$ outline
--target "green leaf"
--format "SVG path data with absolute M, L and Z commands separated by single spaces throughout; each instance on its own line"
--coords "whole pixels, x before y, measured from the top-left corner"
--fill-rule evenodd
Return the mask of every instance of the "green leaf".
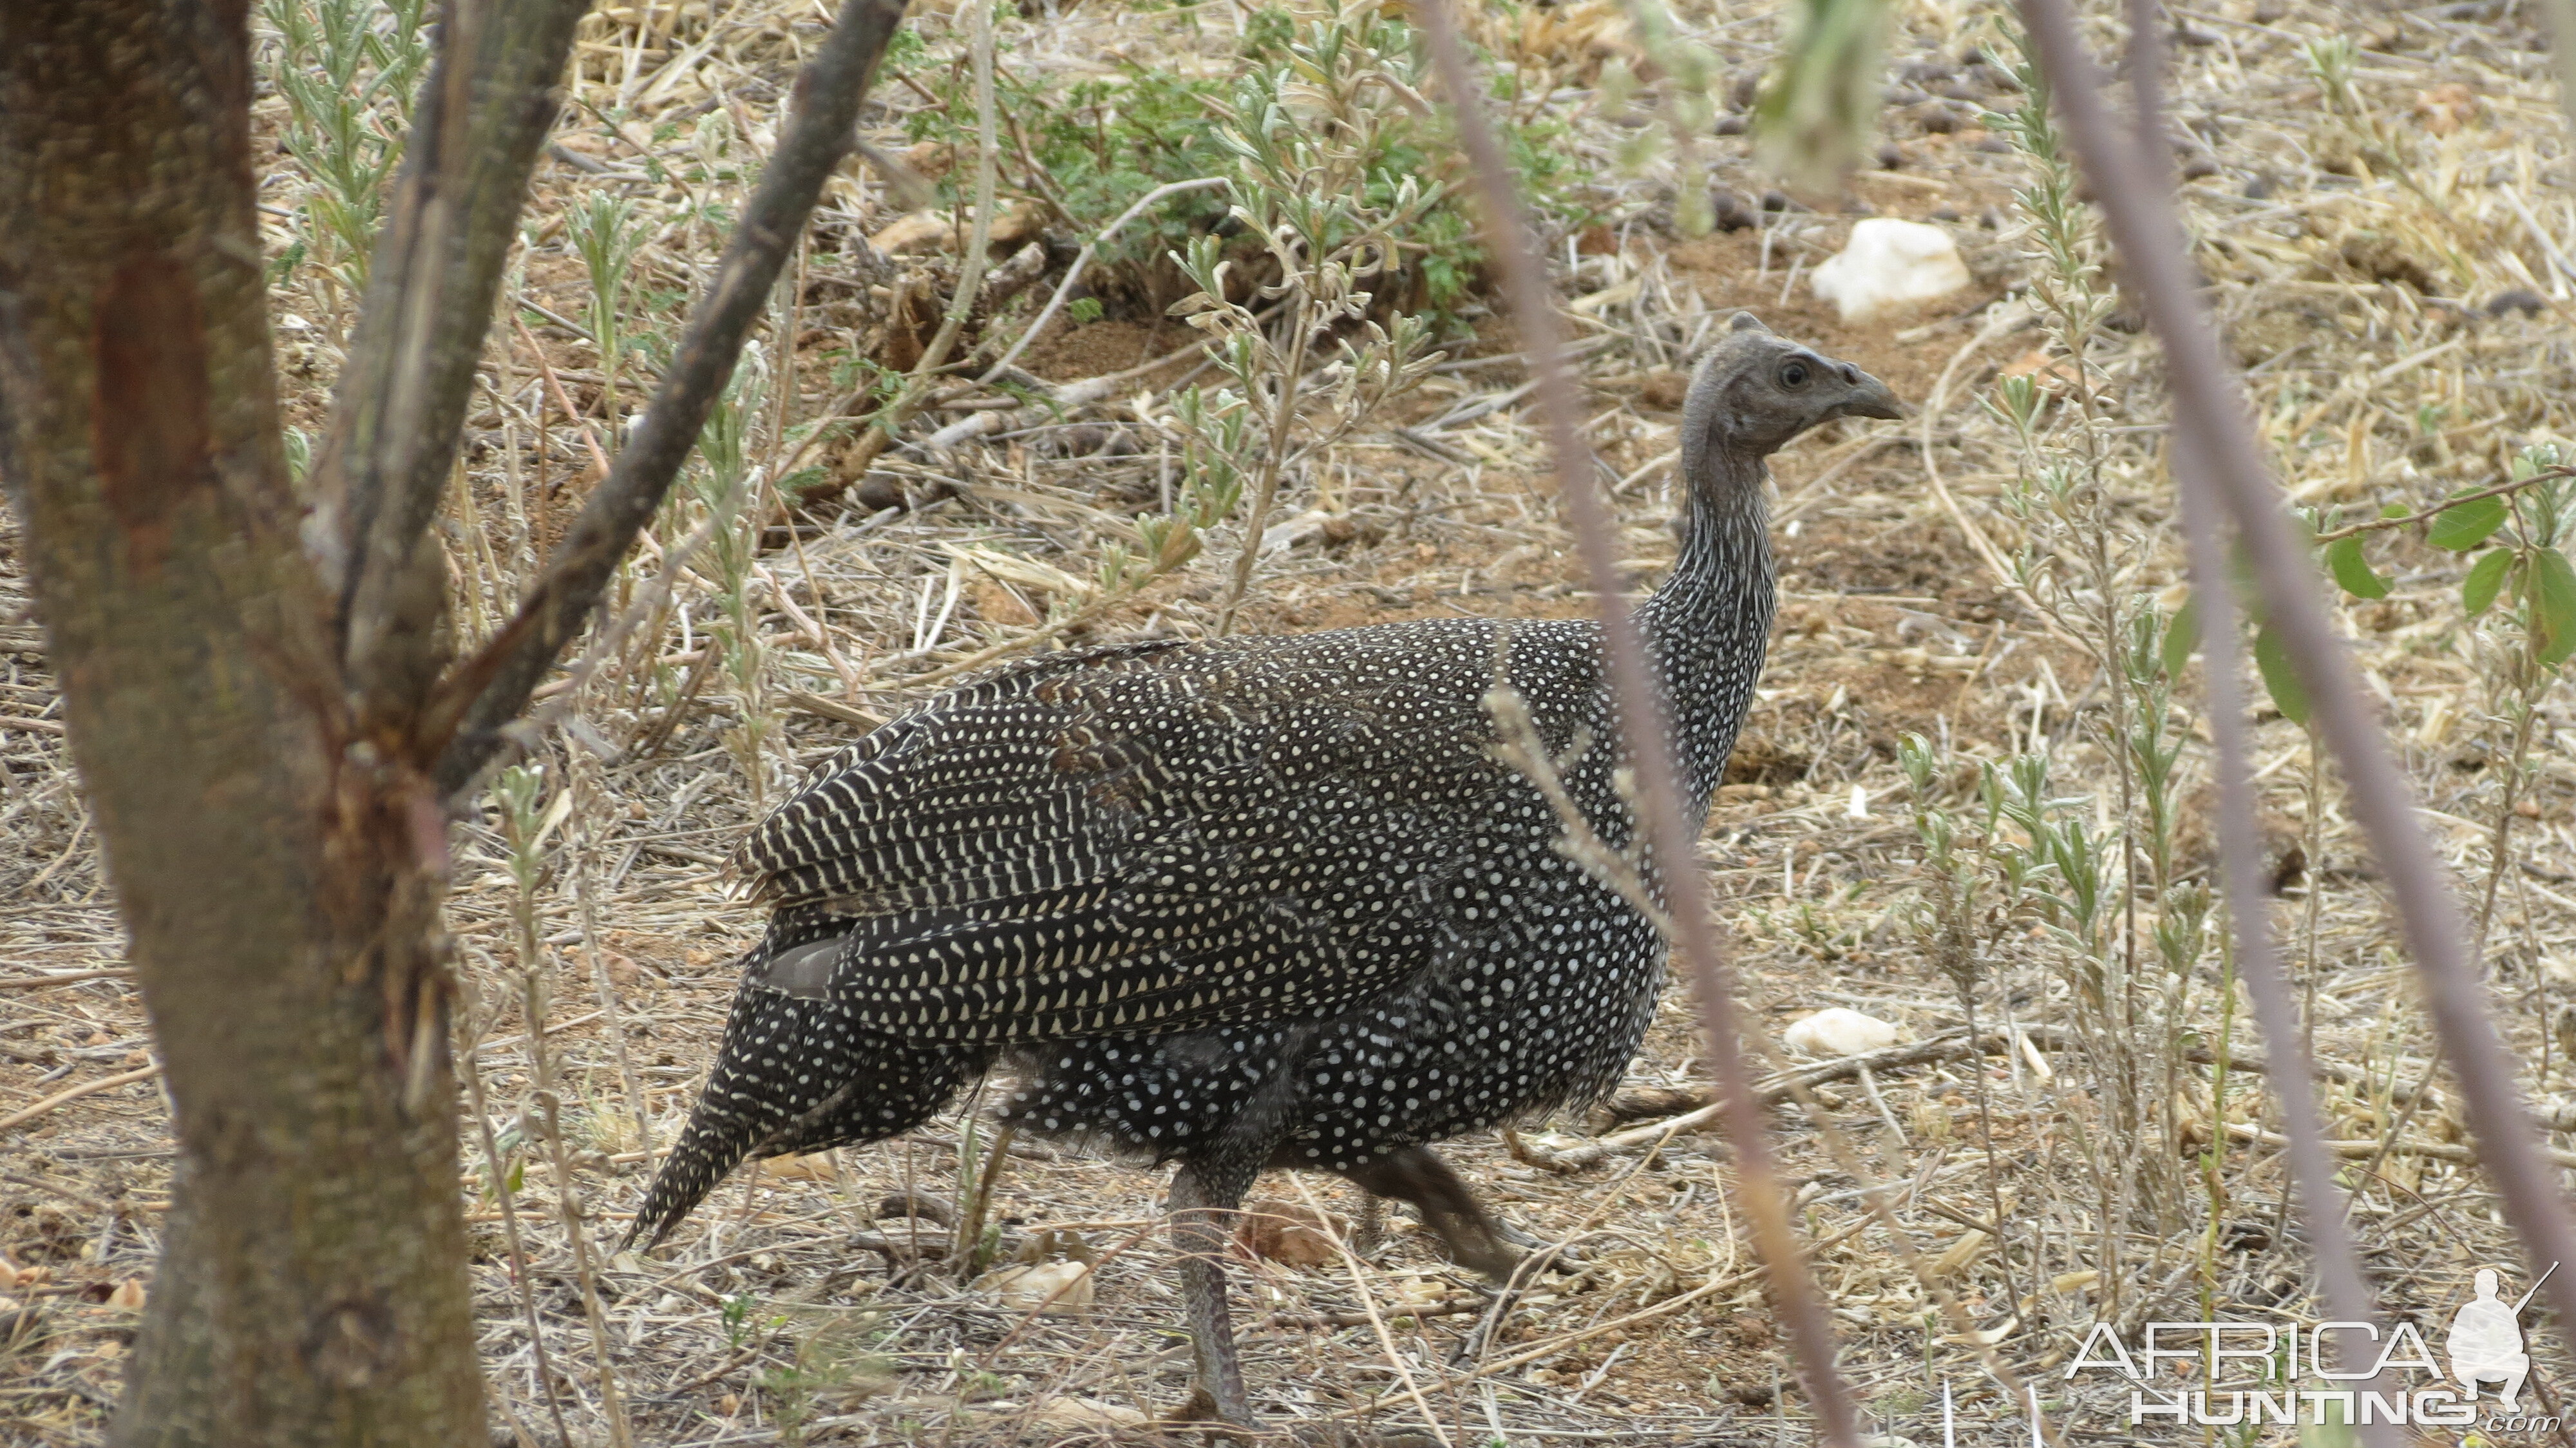
M 1879 106 L 1882 41 L 1891 7 L 1885 0 L 1802 0 L 1793 7 L 1792 36 L 1782 63 L 1755 106 L 1756 155 L 1766 168 L 1818 188 L 1836 185 L 1856 162 L 1875 125 Z
M 2427 539 L 2433 546 L 2452 551 L 2465 551 L 2483 542 L 2503 524 L 2507 516 L 2507 506 L 2501 498 L 2489 497 L 2456 504 L 2446 508 L 2433 518 Z
M 2549 548 L 2536 553 L 2534 577 L 2530 592 L 2532 604 L 2532 625 L 2537 656 L 2543 664 L 2555 667 L 2576 652 L 2576 569 L 2559 549 Z
M 2467 613 L 2473 617 L 2481 615 L 2494 603 L 2500 592 L 2513 558 L 2511 549 L 2495 548 L 2482 555 L 2472 567 L 2462 585 L 2462 600 Z
M 2179 677 L 2184 667 L 2199 645 L 2198 597 L 2194 595 L 2186 599 L 2169 624 L 2162 644 L 2161 661 L 2167 676 Z
M 2326 548 L 2326 561 L 2337 583 L 2347 592 L 2363 599 L 2377 599 L 2385 597 L 2389 591 L 2388 583 L 2375 573 L 2363 552 L 2361 536 L 2353 535 L 2335 540 Z
M 2407 517 L 2411 511 L 2407 506 L 2401 503 L 2391 503 L 2383 506 L 2379 515 L 2382 520 L 2392 520 Z
M 2309 701 L 2276 631 L 2267 626 L 2257 631 L 2254 649 L 2258 669 L 2275 706 L 2284 717 L 2304 726 L 2310 718 Z

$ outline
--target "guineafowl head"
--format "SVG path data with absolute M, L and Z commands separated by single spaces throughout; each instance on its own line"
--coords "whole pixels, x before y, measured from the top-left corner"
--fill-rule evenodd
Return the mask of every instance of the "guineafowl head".
M 1903 415 L 1899 401 L 1885 384 L 1854 366 L 1769 331 L 1751 312 L 1738 312 L 1729 329 L 1699 362 L 1685 401 L 1682 445 L 1684 474 L 1695 479 L 1738 470 L 1703 466 L 1713 450 L 1731 453 L 1740 462 L 1767 456 L 1810 428 L 1839 417 L 1897 418 Z

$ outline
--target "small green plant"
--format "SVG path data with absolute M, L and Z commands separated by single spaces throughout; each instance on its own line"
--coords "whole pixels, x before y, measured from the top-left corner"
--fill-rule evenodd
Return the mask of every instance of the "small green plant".
M 2174 843 L 2183 790 L 2176 770 L 2183 742 L 2170 682 L 2180 665 L 2162 646 L 2173 630 L 2142 593 L 2157 553 L 2128 506 L 2138 468 L 2114 441 L 2110 377 L 2096 359 L 2117 301 L 2105 269 L 2106 246 L 2050 109 L 2048 86 L 2025 37 L 2019 37 L 2020 104 L 1986 120 L 2015 141 L 2030 163 L 2030 182 L 2016 193 L 2034 266 L 2028 296 L 2043 326 L 2047 366 L 2000 380 L 1985 408 L 2008 432 L 2017 463 L 2001 503 L 2020 531 L 2013 583 L 2069 637 L 2083 641 L 2098 665 L 2103 707 L 2089 716 L 2116 788 L 2094 827 L 2046 797 L 2046 755 L 2016 759 L 2000 780 L 2004 822 L 2026 832 L 2028 845 L 1996 849 L 2002 867 L 2026 872 L 2053 949 L 2049 963 L 2069 985 L 2078 1035 L 2102 1102 L 2101 1219 L 2164 1237 L 2179 1223 L 2187 1186 L 2181 1167 L 2181 1021 L 2204 943 L 2205 895 L 2179 888 Z M 2118 1233 L 2104 1232 L 2105 1281 L 2117 1280 Z
M 364 289 L 369 255 L 382 219 L 385 190 L 402 156 L 414 94 L 431 56 L 424 0 L 268 0 L 261 13 L 277 37 L 270 76 L 288 105 L 282 141 L 312 183 L 296 210 L 297 247 L 285 269 L 310 260 L 342 290 L 344 305 L 353 305 Z
M 761 521 L 758 511 L 743 506 L 754 482 L 753 433 L 761 413 L 769 382 L 764 355 L 757 344 L 750 344 L 711 413 L 699 440 L 700 465 L 685 474 L 690 492 L 714 531 L 706 544 L 722 616 L 705 640 L 736 697 L 738 721 L 723 737 L 751 789 L 755 806 L 765 799 L 769 771 L 766 759 L 777 721 L 769 702 L 753 570 L 758 561 Z
M 2503 774 L 2474 934 L 2483 954 L 2500 885 L 2507 870 L 2513 821 L 2532 772 L 2530 755 L 2544 696 L 2576 649 L 2576 571 L 2566 552 L 2576 528 L 2576 469 L 2563 464 L 2556 445 L 2534 445 L 2516 455 L 2503 482 L 2461 491 L 2431 507 L 2417 510 L 2392 502 L 2374 519 L 2339 527 L 2331 514 L 2309 518 L 2328 571 L 2346 593 L 2366 601 L 2385 597 L 2391 589 L 2369 559 L 2366 540 L 2382 532 L 2422 526 L 2426 543 L 2445 551 L 2474 556 L 2460 584 L 2460 606 L 2473 628 L 2492 719 L 2505 738 Z M 2262 669 L 2276 706 L 2293 719 L 2307 719 L 2307 701 L 2283 658 Z
M 1331 200 L 1362 213 L 1401 216 L 1380 267 L 1420 283 L 1418 299 L 1398 299 L 1445 319 L 1468 299 L 1484 263 L 1443 120 L 1417 109 L 1421 66 L 1416 34 L 1374 0 L 1359 0 L 1303 24 L 1281 8 L 1260 9 L 1247 18 L 1231 84 L 1119 58 L 1115 75 L 1068 79 L 1053 69 L 996 75 L 1013 181 L 1076 235 L 1090 237 L 1158 185 L 1206 177 L 1232 179 L 1237 199 L 1266 180 L 1259 142 L 1290 128 L 1340 152 Z M 1223 191 L 1203 190 L 1173 196 L 1103 245 L 1096 260 L 1105 290 L 1147 297 L 1159 290 L 1147 274 L 1213 231 L 1231 236 L 1238 261 L 1261 255 L 1259 233 L 1243 233 Z M 1510 129 L 1508 141 L 1524 195 L 1553 222 L 1576 226 L 1588 218 L 1573 197 L 1580 173 L 1561 123 L 1543 115 Z M 975 153 L 975 112 L 961 75 L 950 75 L 940 105 L 915 111 L 907 122 L 914 140 L 937 143 L 959 158 Z M 970 168 L 958 166 L 939 182 L 942 204 L 961 204 Z
M 613 425 L 620 416 L 617 387 L 620 366 L 628 350 L 625 322 L 634 265 L 652 229 L 638 214 L 631 198 L 596 192 L 565 212 L 566 231 L 574 249 L 584 263 L 590 287 L 589 324 L 600 361 L 603 412 Z
M 1944 798 L 1944 785 L 1953 770 L 1944 752 L 1921 734 L 1908 733 L 1900 740 L 1900 762 L 1909 784 L 1914 823 L 1923 848 L 1924 893 L 1906 913 L 1907 923 L 1928 960 L 1953 984 L 1972 1043 L 1979 1037 L 1978 1005 L 2004 913 L 1987 905 L 2001 799 L 1991 764 L 1981 769 L 1980 811 L 1965 824 Z M 2008 1221 L 2002 1202 L 2002 1169 L 1995 1149 L 1990 1092 L 1985 1072 L 1973 1073 L 1992 1220 L 2001 1229 Z M 2010 1272 L 2011 1237 L 2007 1232 L 1998 1237 L 1998 1258 Z M 1927 1378 L 1931 1338 L 1926 1335 Z
M 721 1309 L 720 1316 L 726 1332 L 729 1349 L 739 1350 L 751 1335 L 750 1315 L 757 1302 L 751 1293 L 745 1292 L 726 1300 Z
M 1404 110 L 1385 103 L 1385 91 L 1414 92 L 1423 79 L 1409 31 L 1382 16 L 1374 3 L 1359 2 L 1312 22 L 1285 46 L 1286 60 L 1239 79 L 1220 141 L 1235 162 L 1229 216 L 1265 253 L 1247 274 L 1271 278 L 1240 300 L 1233 273 L 1245 264 L 1231 243 L 1212 234 L 1196 236 L 1172 259 L 1198 291 L 1172 308 L 1215 342 L 1213 359 L 1234 385 L 1192 396 L 1176 413 L 1202 466 L 1217 453 L 1226 477 L 1249 476 L 1252 500 L 1218 630 L 1229 629 L 1262 548 L 1281 476 L 1333 445 L 1428 373 L 1429 319 L 1399 312 L 1377 321 L 1375 289 L 1399 284 L 1412 235 L 1440 200 L 1443 189 L 1383 168 L 1395 134 L 1414 125 Z M 1282 314 L 1275 329 L 1253 305 L 1266 298 Z M 1326 344 L 1339 354 L 1319 365 L 1315 352 Z

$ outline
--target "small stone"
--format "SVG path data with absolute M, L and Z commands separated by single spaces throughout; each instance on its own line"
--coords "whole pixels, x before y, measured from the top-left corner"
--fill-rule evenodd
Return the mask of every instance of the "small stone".
M 1782 212 L 1788 209 L 1790 203 L 1786 193 L 1776 188 L 1764 191 L 1760 199 L 1761 209 L 1766 212 Z
M 999 1306 L 1012 1311 L 1048 1315 L 1072 1315 L 1088 1310 L 1094 1297 L 1090 1265 L 1079 1262 L 1056 1262 L 1032 1266 L 1008 1266 L 987 1273 L 975 1286 L 994 1295 Z
M 1721 187 L 1713 191 L 1711 199 L 1713 221 L 1718 230 L 1731 233 L 1758 225 L 1759 215 L 1742 196 L 1730 189 Z
M 1894 1024 L 1845 1007 L 1829 1007 L 1793 1023 L 1783 1034 L 1783 1043 L 1793 1052 L 1814 1057 L 1844 1058 L 1882 1049 L 1896 1042 L 1900 1033 Z
M 1256 1199 L 1245 1204 L 1236 1235 L 1237 1242 L 1252 1255 L 1294 1267 L 1322 1266 L 1339 1260 L 1340 1252 L 1335 1239 L 1346 1237 L 1350 1226 L 1342 1219 L 1307 1206 L 1276 1199 Z
M 1746 116 L 1736 113 L 1730 113 L 1718 117 L 1713 126 L 1713 134 L 1720 136 L 1742 136 L 1750 130 L 1749 121 Z
M 1917 126 L 1926 134 L 1952 134 L 1963 128 L 1968 119 L 1960 108 L 1947 102 L 1930 102 L 1915 109 L 1911 116 Z
M 2278 185 L 2269 175 L 2258 175 L 2247 182 L 2242 192 L 2243 197 L 2252 200 L 2269 200 L 2275 193 Z
M 2214 156 L 2204 151 L 2193 151 L 2184 157 L 2179 171 L 2185 181 L 2205 179 L 2219 174 L 2222 169 Z
M 1978 138 L 1973 144 L 1972 149 L 1981 153 L 1998 154 L 2006 154 L 2013 150 L 2012 144 L 2003 138 L 1989 134 Z
M 2188 24 L 2178 24 L 2172 32 L 2172 39 L 2178 45 L 2194 48 L 2204 48 L 2216 44 L 2219 38 L 2215 33 Z
M 1882 170 L 1901 170 L 1905 163 L 1904 153 L 1893 143 L 1884 143 L 1878 149 L 1876 155 L 1877 163 Z
M 1962 214 L 1953 206 L 1944 205 L 1934 209 L 1930 214 L 1930 220 L 1947 224 L 1956 224 L 1963 220 Z
M 2537 316 L 2550 308 L 2548 300 L 2535 292 L 2525 289 L 2515 288 L 2498 293 L 2485 304 L 2484 311 L 2491 317 L 2502 317 L 2512 312 L 2526 316 Z

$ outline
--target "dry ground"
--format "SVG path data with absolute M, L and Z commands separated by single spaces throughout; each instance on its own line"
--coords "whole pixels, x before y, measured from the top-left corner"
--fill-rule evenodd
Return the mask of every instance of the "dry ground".
M 1018 1142 L 993 1195 L 1003 1251 L 1092 1261 L 1097 1295 L 1083 1312 L 1033 1317 L 945 1269 L 937 1217 L 871 1217 L 901 1193 L 950 1209 L 976 1103 L 905 1139 L 730 1183 L 660 1252 L 606 1259 L 649 1172 L 643 1133 L 667 1143 L 706 1068 L 757 912 L 728 898 L 722 862 L 798 769 L 917 696 L 923 672 L 1026 633 L 1051 605 L 1041 586 L 956 565 L 944 545 L 975 543 L 1089 576 L 1097 513 L 1151 496 L 1160 433 L 1124 407 L 903 470 L 965 482 L 961 495 L 909 513 L 840 500 L 768 538 L 754 590 L 773 736 L 745 751 L 741 692 L 698 663 L 722 606 L 698 573 L 681 582 L 689 612 L 587 687 L 549 744 L 550 786 L 579 789 L 534 898 L 552 995 L 541 1039 L 561 1077 L 607 1337 L 596 1341 L 544 1153 L 495 1173 L 469 1116 L 464 1147 L 478 1308 L 502 1440 L 607 1442 L 606 1381 L 643 1443 L 1149 1441 L 1187 1372 L 1153 1171 Z M 2028 164 L 1974 121 L 1962 49 L 2002 44 L 1991 8 L 1924 0 L 1902 6 L 1890 57 L 1913 96 L 1883 122 L 1897 168 L 1863 172 L 1846 197 L 1697 240 L 1673 232 L 1669 166 L 1614 163 L 1637 120 L 1596 80 L 1623 43 L 1604 10 L 1537 11 L 1519 51 L 1526 97 L 1573 125 L 1602 220 L 1556 251 L 1637 576 L 1667 562 L 1672 409 L 1691 343 L 1735 305 L 1884 376 L 1927 415 L 1806 438 L 1777 467 L 1784 606 L 1759 710 L 1706 835 L 1753 1015 L 1771 1032 L 1824 1005 L 1856 1006 L 1925 1041 L 1959 1025 L 1957 1000 L 1900 923 L 1922 880 L 1895 747 L 1918 731 L 1973 757 L 2048 751 L 2061 791 L 2112 809 L 2095 671 L 1983 563 L 1961 520 L 2010 553 L 2025 537 L 1996 501 L 2015 463 L 1979 398 L 2002 368 L 2046 364 L 2040 332 L 1985 326 L 2031 273 L 2014 192 Z M 2531 9 L 2510 0 L 2399 8 L 2214 0 L 2169 7 L 2199 255 L 2284 475 L 2304 501 L 2419 502 L 2494 476 L 2522 445 L 2569 436 L 2571 179 Z M 1728 1152 L 1695 1130 L 1559 1172 L 1554 1154 L 1615 1125 L 1599 1115 L 1458 1142 L 1454 1157 L 1508 1218 L 1581 1254 L 1502 1313 L 1401 1223 L 1370 1261 L 1241 1259 L 1239 1310 L 1256 1401 L 1271 1419 L 1479 1442 L 1794 1442 L 1810 1430 L 1728 1198 Z M 99 1443 L 167 1206 L 168 1123 L 21 569 L 0 543 L 0 1253 L 0 1442 Z M 2137 1125 L 2103 1119 L 2086 1060 L 2052 1047 L 2064 1007 L 2036 938 L 1999 958 L 1987 1008 L 2030 1030 L 2028 1048 L 1889 1068 L 1824 1087 L 1824 1105 L 1897 1191 L 1899 1216 L 2052 1419 L 2088 1442 L 2129 1436 L 2111 1393 L 2053 1371 L 2092 1320 L 2313 1314 L 2275 1147 L 2237 1140 L 2164 1222 L 2129 1222 L 2106 1263 L 2092 1143 Z M 1533 430 L 1515 406 L 1452 422 L 1464 405 L 1523 380 L 1490 318 L 1418 400 L 1292 484 L 1279 512 L 1349 519 L 1269 555 L 1245 627 L 1280 631 L 1429 615 L 1569 615 L 1585 607 Z M 584 98 L 541 177 L 540 218 L 601 187 L 676 209 L 640 154 L 716 103 L 756 140 L 818 7 L 614 9 L 585 28 Z M 1784 1105 L 1771 1120 L 1869 1429 L 1934 1442 L 1945 1384 L 1965 1435 L 2001 1443 L 2029 1428 L 1942 1324 L 1803 1117 Z M 2429 1036 L 2371 873 L 2329 783 L 2314 858 L 2287 867 L 2280 921 L 2307 975 L 2317 1050 L 2359 1083 L 2328 1083 L 2334 1137 L 2376 1141 L 2429 1061 Z M 2347 616 L 2444 844 L 2472 891 L 2487 884 L 2501 745 L 2451 556 L 2398 540 L 2394 593 Z M 498 337 L 468 456 L 474 524 L 451 532 L 468 626 L 487 624 L 596 472 L 549 382 L 598 407 L 598 357 L 569 328 Z M 2476 1265 L 2516 1261 L 2445 1094 L 2426 1104 L 2362 1187 L 2356 1218 L 2386 1309 L 2446 1321 Z M 2547 699 L 2539 779 L 2494 907 L 2494 1003 L 2543 1102 L 2569 1086 L 2547 1024 L 2576 977 L 2576 858 L 2563 690 Z M 497 816 L 460 823 L 452 927 L 493 1128 L 515 1161 L 533 1067 Z M 1978 288 L 1906 319 L 1845 327 L 1802 278 L 1866 214 L 1938 219 L 1963 241 Z M 1005 20 L 1006 66 L 1096 68 L 1108 51 L 1199 65 L 1240 18 L 1102 4 Z M 2123 479 L 2116 524 L 2146 547 L 2125 588 L 2164 591 L 2175 579 L 2149 344 L 2118 332 L 2103 343 Z M 815 254 L 790 420 L 814 418 L 839 393 L 827 357 L 869 326 L 865 289 Z M 291 277 L 279 294 L 295 421 L 317 425 L 344 321 L 328 286 Z M 1085 629 L 1091 640 L 1205 629 L 1239 535 L 1220 529 L 1205 559 Z M 1114 316 L 1046 338 L 1028 364 L 1053 381 L 1113 371 L 1181 344 L 1154 319 Z M 1742 77 L 1775 54 L 1781 15 L 1686 4 L 1679 23 Z M 2267 714 L 2260 764 L 2285 845 L 2308 825 L 2302 733 Z M 1631 1072 L 1636 1087 L 1696 1083 L 1699 1042 L 1677 991 Z M 572 318 L 584 294 L 560 228 L 538 228 L 520 296 Z M 715 231 L 672 224 L 646 259 L 657 285 L 684 287 L 713 255 Z M 2305 45 L 2352 40 L 2357 111 L 2327 104 Z M 894 213 L 856 169 L 822 225 L 867 235 Z M 1724 185 L 1760 197 L 1743 136 L 1702 141 Z M 1337 1183 L 1271 1178 L 1261 1196 L 1349 1213 Z M 2205 1042 L 2221 1032 L 2214 943 L 2190 996 Z M 920 94 L 889 84 L 875 125 L 891 146 Z M 926 72 L 958 54 L 950 22 L 925 13 Z M 1973 1235 L 1999 1199 L 2015 1230 L 2008 1258 Z M 282 156 L 266 197 L 289 214 L 306 183 Z M 2260 1098 L 2229 1104 L 2245 1130 L 2277 1124 Z M 1974 1101 L 1980 1072 L 1993 1097 L 1993 1165 Z M 2544 1354 L 2543 1391 L 2576 1390 Z

